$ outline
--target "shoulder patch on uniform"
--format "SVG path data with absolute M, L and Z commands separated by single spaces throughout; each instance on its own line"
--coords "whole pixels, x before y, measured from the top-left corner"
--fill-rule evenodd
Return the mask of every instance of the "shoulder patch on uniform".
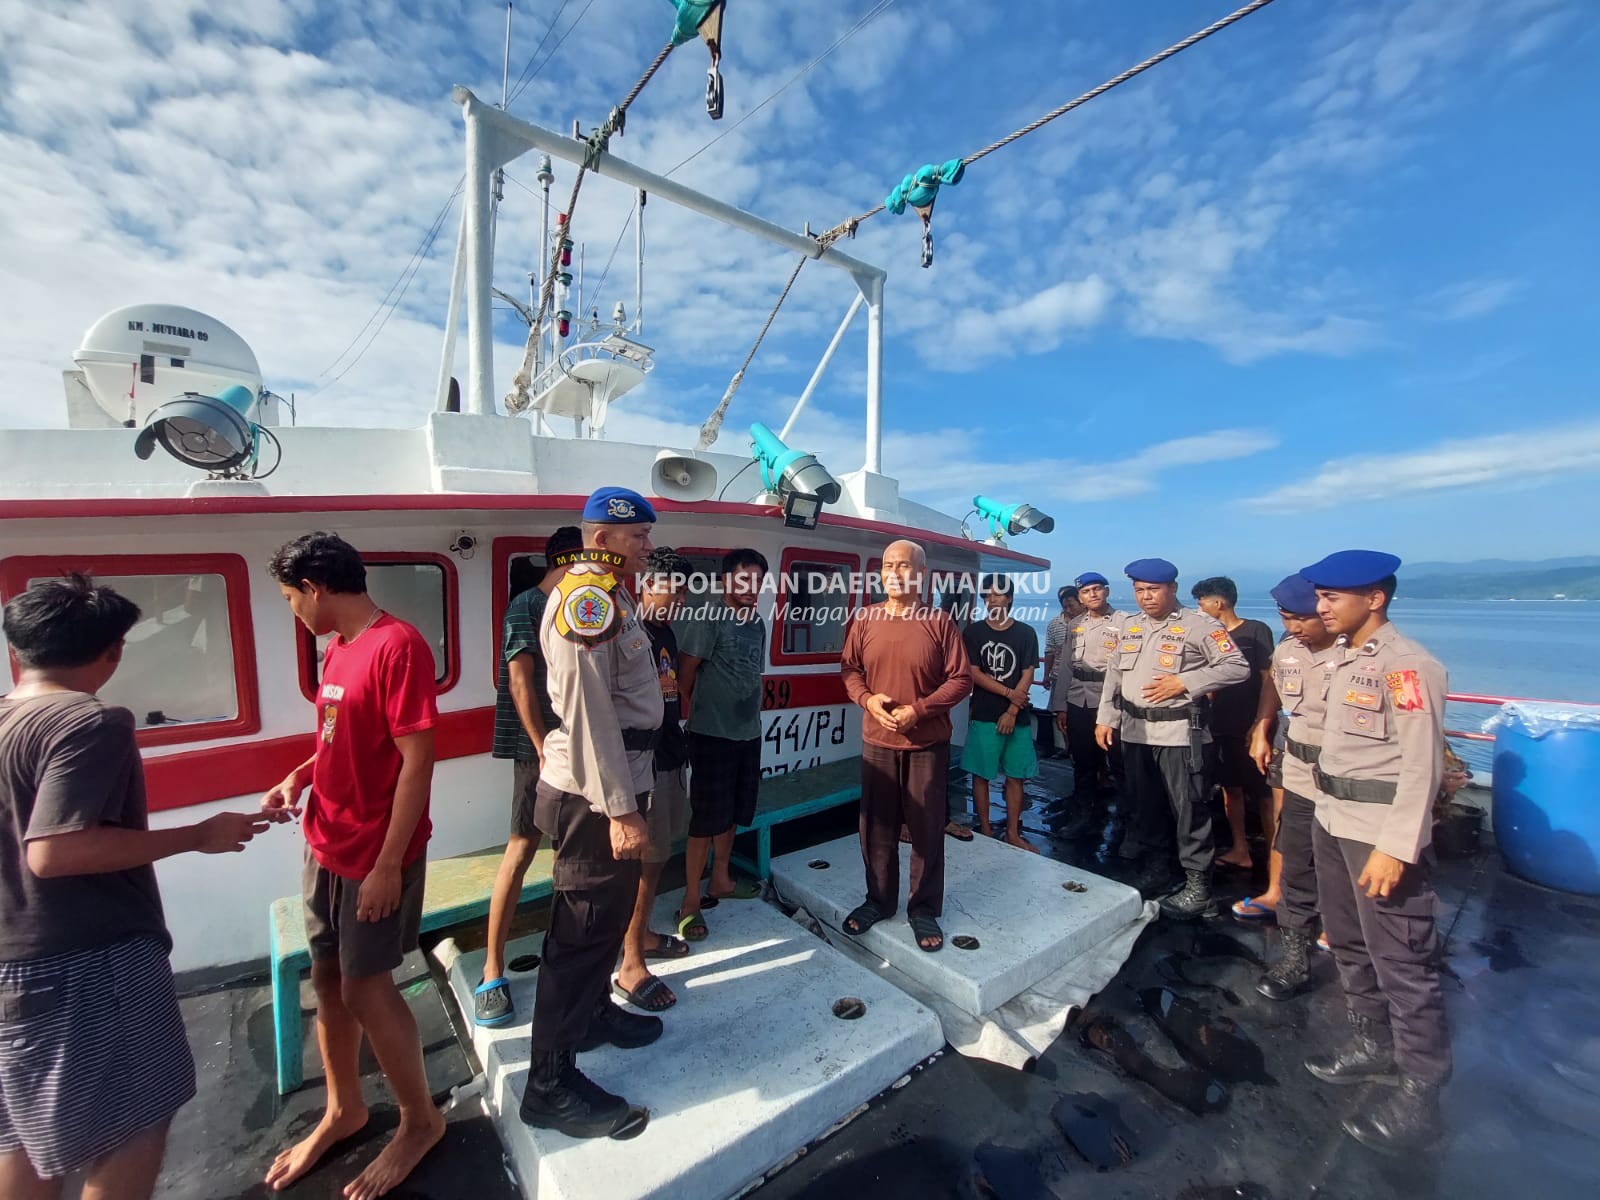
M 1396 709 L 1400 711 L 1426 711 L 1427 707 L 1425 694 L 1417 671 L 1411 670 L 1402 670 L 1388 673 L 1385 680 Z
M 604 643 L 620 631 L 618 604 L 613 594 L 618 581 L 608 570 L 570 570 L 558 584 L 551 599 L 555 603 L 554 624 L 557 632 L 568 640 L 591 647 Z
M 1208 638 L 1217 646 L 1218 650 L 1224 653 L 1234 652 L 1235 647 L 1227 631 L 1223 629 L 1216 629 L 1207 634 Z

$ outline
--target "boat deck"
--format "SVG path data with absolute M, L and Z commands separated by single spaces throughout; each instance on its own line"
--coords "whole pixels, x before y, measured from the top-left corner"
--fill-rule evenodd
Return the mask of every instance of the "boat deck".
M 1332 963 L 1319 956 L 1316 993 L 1279 1006 L 1254 993 L 1255 958 L 1276 954 L 1275 933 L 1221 919 L 1188 928 L 1158 921 L 1145 932 L 1124 970 L 1026 1074 L 949 1052 L 758 1189 L 763 1200 L 805 1196 L 956 1197 L 1342 1197 L 1387 1198 L 1576 1196 L 1600 1191 L 1600 901 L 1545 890 L 1508 875 L 1491 848 L 1444 862 L 1439 877 L 1456 1073 L 1444 1096 L 1449 1140 L 1435 1155 L 1397 1161 L 1377 1157 L 1338 1133 L 1338 1121 L 1362 1094 L 1320 1085 L 1298 1066 L 1304 1056 L 1335 1044 L 1345 1031 Z M 159 1196 L 169 1200 L 268 1196 L 258 1182 L 276 1151 L 314 1123 L 324 1098 L 318 1077 L 281 1100 L 274 1087 L 269 989 L 263 977 L 188 996 L 183 1004 L 200 1070 L 201 1094 L 176 1120 Z M 420 1200 L 516 1197 L 494 1129 L 474 1098 L 451 1110 L 448 1138 L 395 1195 Z M 450 1022 L 444 990 L 419 954 L 404 969 L 405 991 L 422 1028 L 430 1079 L 441 1102 L 475 1071 Z M 394 1122 L 393 1102 L 369 1059 L 366 1086 L 374 1123 L 286 1195 L 330 1200 L 377 1151 Z M 854 823 L 848 810 L 807 819 L 775 836 L 777 853 L 840 836 Z M 1063 1122 L 1092 1156 L 1107 1124 L 1119 1122 L 1133 1160 L 1098 1171 L 1063 1132 Z M 1031 811 L 1023 823 L 1054 856 L 1099 871 L 1087 848 L 1048 843 Z M 1188 1066 L 1173 1039 L 1227 1049 L 1210 1073 Z M 1067 785 L 1068 768 L 1050 762 L 1030 793 L 1038 801 Z M 531 913 L 517 931 L 538 928 Z

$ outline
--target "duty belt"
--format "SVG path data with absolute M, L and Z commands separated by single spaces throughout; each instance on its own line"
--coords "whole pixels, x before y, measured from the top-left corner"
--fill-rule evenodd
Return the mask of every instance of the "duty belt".
M 1106 674 L 1104 670 L 1095 670 L 1074 664 L 1071 668 L 1071 674 L 1074 679 L 1091 682 L 1103 682 Z
M 658 744 L 660 731 L 659 727 L 654 729 L 625 729 L 621 730 L 625 750 L 632 752 L 653 751 Z
M 1289 737 L 1286 741 L 1287 752 L 1293 757 L 1305 763 L 1315 765 L 1318 761 L 1321 750 L 1321 746 L 1306 744 Z
M 1313 765 L 1313 776 L 1318 789 L 1326 795 L 1336 799 L 1360 803 L 1393 804 L 1397 792 L 1396 783 L 1388 781 L 1362 780 L 1327 775 L 1319 766 Z
M 1137 705 L 1128 701 L 1119 693 L 1115 699 L 1117 707 L 1126 713 L 1140 720 L 1152 722 L 1188 721 L 1192 705 L 1186 704 L 1176 708 L 1168 707 L 1154 708 Z

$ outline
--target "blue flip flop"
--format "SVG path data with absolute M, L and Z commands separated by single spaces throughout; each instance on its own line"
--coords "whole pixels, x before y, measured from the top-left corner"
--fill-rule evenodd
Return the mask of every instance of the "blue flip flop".
M 474 1023 L 480 1026 L 493 1028 L 501 1027 L 515 1020 L 515 1009 L 508 983 L 503 977 L 481 982 L 474 991 Z
M 1246 897 L 1232 905 L 1232 913 L 1237 919 L 1245 921 L 1259 921 L 1271 919 L 1275 919 L 1275 909 L 1261 904 L 1253 897 Z

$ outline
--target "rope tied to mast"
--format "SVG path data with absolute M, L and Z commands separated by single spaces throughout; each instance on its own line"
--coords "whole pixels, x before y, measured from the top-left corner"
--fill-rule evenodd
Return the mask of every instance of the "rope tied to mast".
M 749 367 L 805 264 L 809 261 L 809 257 L 802 254 L 743 362 L 732 378 L 721 400 L 701 428 L 696 449 L 702 451 L 708 448 L 717 440 L 724 417 Z

